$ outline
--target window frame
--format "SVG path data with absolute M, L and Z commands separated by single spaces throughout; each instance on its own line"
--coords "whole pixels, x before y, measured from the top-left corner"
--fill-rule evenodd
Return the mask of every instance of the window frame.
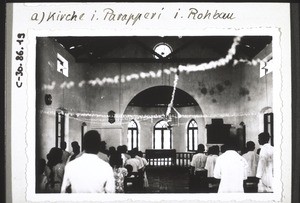
M 155 134 L 156 130 L 161 131 L 161 149 L 165 149 L 164 146 L 164 132 L 165 130 L 169 130 L 170 132 L 170 148 L 171 150 L 173 146 L 172 143 L 172 129 L 171 129 L 167 127 L 155 127 L 160 123 L 164 121 L 165 120 L 161 120 L 159 121 L 154 125 L 153 130 L 153 149 L 157 149 L 155 147 L 155 136 L 156 138 Z
M 195 119 L 192 119 L 188 122 L 187 127 L 187 151 L 189 151 L 193 152 L 197 150 L 197 147 L 195 145 L 195 139 L 196 137 L 196 141 L 197 143 L 198 129 L 199 131 L 198 125 Z M 189 139 L 190 135 L 189 137 L 190 133 L 189 135 L 190 130 L 192 130 L 192 149 L 190 149 L 190 141 Z M 196 127 L 192 127 L 190 126 L 192 123 L 193 121 L 196 125 Z M 196 129 L 197 131 L 196 135 L 195 133 L 194 135 Z
M 274 115 L 271 111 L 271 113 L 265 113 L 263 114 L 264 126 L 264 132 L 268 132 L 270 136 L 270 143 L 273 147 L 274 145 Z M 269 131 L 270 128 L 270 133 Z
M 131 149 L 128 148 L 128 150 L 132 150 L 134 145 L 133 146 L 134 142 L 134 133 L 132 132 L 136 131 L 136 146 L 139 150 L 139 130 L 137 122 L 133 119 L 129 122 L 128 126 L 133 122 L 135 126 L 136 127 L 128 127 L 127 130 L 127 139 L 128 139 L 129 130 L 131 133 L 131 145 L 129 145 L 129 140 L 127 140 L 127 144 L 128 147 L 131 146 Z

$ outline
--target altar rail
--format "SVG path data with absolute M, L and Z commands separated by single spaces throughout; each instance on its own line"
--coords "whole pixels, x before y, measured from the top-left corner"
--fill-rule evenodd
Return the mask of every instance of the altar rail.
M 168 167 L 173 166 L 186 167 L 190 166 L 190 164 L 192 157 L 194 153 L 184 152 L 176 152 L 176 150 L 175 149 L 165 150 L 167 149 L 162 150 L 148 149 L 145 152 L 145 158 L 147 159 L 149 167 L 150 166 L 155 166 Z

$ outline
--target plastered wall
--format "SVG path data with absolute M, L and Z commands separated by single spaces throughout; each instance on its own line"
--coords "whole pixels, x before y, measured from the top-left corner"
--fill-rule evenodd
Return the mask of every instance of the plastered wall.
M 97 117 L 78 117 L 75 113 L 86 113 L 96 115 L 105 115 L 112 110 L 118 115 L 134 114 L 141 115 L 165 113 L 166 109 L 152 108 L 128 108 L 129 102 L 139 93 L 150 87 L 165 85 L 173 87 L 174 75 L 163 74 L 155 79 L 151 77 L 142 79 L 128 81 L 123 83 L 98 85 L 93 86 L 86 84 L 79 87 L 79 82 L 93 80 L 97 78 L 120 76 L 128 74 L 161 70 L 172 67 L 176 67 L 180 64 L 140 63 L 97 63 L 93 64 L 83 63 L 76 63 L 74 58 L 60 45 L 55 40 L 48 38 L 37 38 L 37 79 L 36 92 L 37 120 L 36 124 L 37 156 L 44 158 L 55 142 L 55 109 L 64 108 L 70 112 L 69 123 L 69 134 L 65 137 L 68 145 L 75 140 L 81 143 L 81 125 L 84 121 L 87 125 L 87 129 L 97 129 L 102 135 L 102 139 L 106 141 L 108 146 L 117 146 L 121 144 L 127 144 L 127 128 L 128 120 L 118 119 L 113 124 L 109 123 L 107 118 Z M 199 107 L 184 107 L 176 109 L 183 115 L 203 115 L 203 118 L 196 118 L 199 127 L 198 136 L 199 143 L 206 143 L 206 132 L 205 125 L 210 124 L 212 118 L 223 118 L 225 124 L 230 124 L 237 128 L 242 121 L 246 126 L 246 140 L 253 140 L 257 145 L 257 134 L 263 130 L 261 110 L 266 107 L 272 107 L 272 73 L 260 79 L 258 67 L 239 64 L 232 69 L 232 64 L 225 67 L 192 73 L 180 73 L 177 87 L 189 94 L 197 101 Z M 179 125 L 173 127 L 173 147 L 178 151 L 186 151 L 186 124 L 192 118 L 179 118 Z M 160 119 L 155 119 L 149 122 L 138 121 L 140 128 L 140 150 L 152 148 L 153 125 Z M 65 77 L 56 70 L 57 52 L 69 61 L 69 77 Z M 44 94 L 52 94 L 53 101 L 51 105 L 45 105 Z M 61 88 L 60 85 L 65 81 L 75 83 L 72 87 Z M 209 53 L 212 58 L 219 55 L 210 50 L 202 54 Z M 53 84 L 53 80 L 56 85 L 53 89 L 43 87 Z M 186 53 L 195 51 L 193 45 Z M 131 45 L 130 48 L 133 52 L 136 47 Z M 126 51 L 121 53 L 126 56 Z

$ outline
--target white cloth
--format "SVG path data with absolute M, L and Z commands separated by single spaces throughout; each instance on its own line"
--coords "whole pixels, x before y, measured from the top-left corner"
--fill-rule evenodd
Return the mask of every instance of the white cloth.
M 99 158 L 108 163 L 109 163 L 109 156 L 108 158 L 107 154 L 100 152 L 98 152 L 97 155 Z
M 243 155 L 242 155 L 246 160 L 248 165 L 247 176 L 250 177 L 254 177 L 256 176 L 257 168 L 259 157 L 257 153 L 253 151 L 248 151 L 248 152 Z
M 191 166 L 195 167 L 196 172 L 198 170 L 203 170 L 205 166 L 207 158 L 207 156 L 203 153 L 198 153 L 194 155 L 191 162 Z
M 133 171 L 131 172 L 138 172 L 138 170 L 143 168 L 143 164 L 142 163 L 139 159 L 135 158 L 129 158 L 131 159 L 127 159 L 125 163 L 125 165 L 131 165 L 133 167 Z
M 216 161 L 216 160 L 218 157 L 218 155 L 208 155 L 207 158 L 205 166 L 205 168 L 207 171 L 207 177 L 214 177 L 214 169 Z
M 218 179 L 221 179 L 218 191 L 218 193 L 243 193 L 244 191 L 243 184 L 243 180 L 247 179 L 247 161 L 235 151 L 232 150 L 228 150 L 217 158 L 215 167 L 214 172 L 214 177 Z
M 258 186 L 258 192 L 273 192 L 273 148 L 269 143 L 262 145 L 261 150 L 259 156 L 259 160 L 258 164 L 256 177 L 260 178 L 260 182 Z
M 70 162 L 66 166 L 61 190 L 62 194 L 66 192 L 66 188 L 71 185 L 72 193 L 115 193 L 115 181 L 113 171 L 109 164 L 102 160 L 95 154 L 84 153 L 79 157 Z

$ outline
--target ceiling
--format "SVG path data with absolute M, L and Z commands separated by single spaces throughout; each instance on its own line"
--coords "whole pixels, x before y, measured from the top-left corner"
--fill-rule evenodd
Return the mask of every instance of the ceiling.
M 179 37 L 172 36 L 166 37 L 136 37 L 133 36 L 129 37 L 54 37 L 54 39 L 64 47 L 74 57 L 77 62 L 84 63 L 199 63 L 208 62 L 212 60 L 216 60 L 227 55 L 230 48 L 233 42 L 234 36 L 207 36 L 193 37 L 189 36 Z M 130 101 L 129 106 L 148 107 L 167 107 L 172 97 L 173 87 L 169 86 L 159 86 L 150 88 L 138 94 Z M 259 52 L 272 42 L 272 36 L 244 36 L 237 48 L 235 57 L 252 60 Z M 196 106 L 198 105 L 194 98 L 182 90 L 176 89 L 174 100 L 174 107 Z M 156 45 L 162 42 L 169 44 L 173 50 L 171 54 L 165 57 L 154 57 L 158 55 L 152 50 Z M 194 54 L 193 50 L 201 51 Z
M 228 51 L 232 45 L 234 36 L 185 36 L 181 37 L 175 36 L 162 37 L 152 36 L 139 37 L 133 36 L 128 36 L 124 37 L 52 37 L 60 44 L 74 57 L 77 62 L 86 63 L 171 63 L 199 63 L 208 62 L 212 60 L 216 60 L 227 55 Z M 272 42 L 272 36 L 244 36 L 237 47 L 236 58 L 251 59 L 255 56 L 268 44 Z M 155 58 L 154 55 L 159 56 L 153 49 L 155 45 L 162 42 L 167 43 L 173 48 L 173 52 L 166 57 Z M 195 47 L 201 47 L 202 50 L 209 50 L 204 54 L 194 53 L 190 50 L 195 50 Z M 208 54 L 210 51 L 217 54 L 213 56 Z

